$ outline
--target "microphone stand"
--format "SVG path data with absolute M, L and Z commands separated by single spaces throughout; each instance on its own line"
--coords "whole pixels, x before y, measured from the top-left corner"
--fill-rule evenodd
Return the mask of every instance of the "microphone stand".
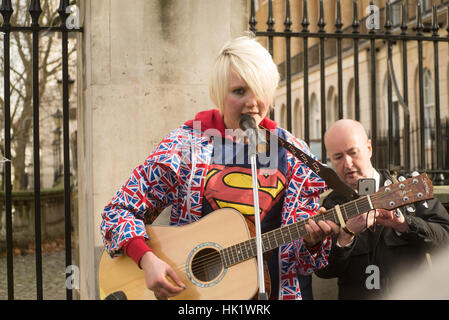
M 268 297 L 265 288 L 264 269 L 262 244 L 261 233 L 260 211 L 259 208 L 258 184 L 257 173 L 257 134 L 256 130 L 252 129 L 245 130 L 248 134 L 249 146 L 249 154 L 251 166 L 252 174 L 253 197 L 254 201 L 254 213 L 255 221 L 256 237 L 257 259 L 258 268 L 259 290 L 259 300 L 268 300 Z

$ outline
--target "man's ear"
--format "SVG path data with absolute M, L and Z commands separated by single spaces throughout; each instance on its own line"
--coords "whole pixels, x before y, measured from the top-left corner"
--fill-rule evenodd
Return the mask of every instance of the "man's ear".
M 367 144 L 368 149 L 369 151 L 369 155 L 371 159 L 373 152 L 372 146 L 372 142 L 371 139 L 368 139 Z

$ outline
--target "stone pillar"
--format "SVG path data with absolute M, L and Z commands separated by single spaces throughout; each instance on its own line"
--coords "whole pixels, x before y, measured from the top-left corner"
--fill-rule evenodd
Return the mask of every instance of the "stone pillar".
M 139 0 L 127 1 L 113 0 L 85 0 L 80 2 L 81 19 L 84 31 L 79 40 L 78 94 L 79 101 L 78 120 L 79 204 L 80 299 L 98 299 L 97 268 L 103 247 L 99 228 L 102 210 L 130 175 L 131 171 L 145 159 L 167 133 L 193 117 L 196 112 L 213 107 L 208 94 L 208 79 L 213 60 L 218 51 L 227 40 L 240 35 L 247 29 L 247 0 Z

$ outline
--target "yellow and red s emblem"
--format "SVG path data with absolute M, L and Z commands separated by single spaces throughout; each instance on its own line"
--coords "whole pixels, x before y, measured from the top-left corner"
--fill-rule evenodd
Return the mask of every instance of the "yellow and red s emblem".
M 245 215 L 254 216 L 252 181 L 251 169 L 241 167 L 218 165 L 212 165 L 209 170 L 206 178 L 205 197 L 214 210 L 227 207 L 233 208 Z M 274 170 L 272 174 L 264 174 L 258 175 L 259 202 L 260 214 L 262 220 L 265 215 L 281 199 L 285 189 L 286 177 L 278 170 Z

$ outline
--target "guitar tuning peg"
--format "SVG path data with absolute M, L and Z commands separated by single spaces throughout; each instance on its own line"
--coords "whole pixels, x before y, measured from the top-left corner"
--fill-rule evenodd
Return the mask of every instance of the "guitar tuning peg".
M 402 176 L 399 176 L 398 181 L 402 181 L 401 182 L 405 180 L 406 180 L 406 178 Z
M 427 201 L 425 201 L 421 204 L 426 208 L 428 208 L 428 204 Z
M 392 184 L 392 181 L 388 179 L 386 181 L 385 179 L 384 186 L 388 186 Z
M 410 213 L 414 213 L 416 210 L 414 206 L 412 205 L 408 206 L 407 205 L 406 210 Z
M 411 175 L 413 176 L 411 177 L 415 177 L 419 175 L 419 172 L 415 171 L 413 171 Z

